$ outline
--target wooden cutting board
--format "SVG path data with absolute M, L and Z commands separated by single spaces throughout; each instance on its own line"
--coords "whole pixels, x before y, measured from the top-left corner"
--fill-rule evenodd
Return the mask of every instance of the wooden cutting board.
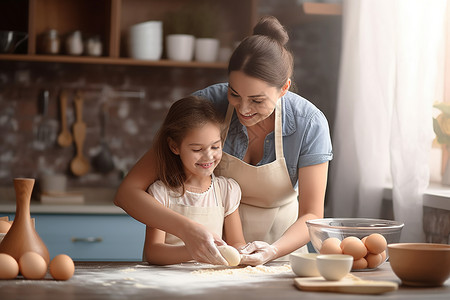
M 328 281 L 321 277 L 295 278 L 294 283 L 297 288 L 304 291 L 336 292 L 339 293 L 362 294 L 380 294 L 397 290 L 398 288 L 398 284 L 390 281 L 382 281 L 364 280 L 350 274 L 338 281 Z

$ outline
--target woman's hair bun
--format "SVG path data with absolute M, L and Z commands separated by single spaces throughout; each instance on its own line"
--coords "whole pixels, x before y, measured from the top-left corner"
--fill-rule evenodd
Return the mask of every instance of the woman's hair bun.
M 263 16 L 255 26 L 253 30 L 253 35 L 262 35 L 267 36 L 277 41 L 282 45 L 285 46 L 289 40 L 289 36 L 286 30 L 276 17 L 272 16 Z

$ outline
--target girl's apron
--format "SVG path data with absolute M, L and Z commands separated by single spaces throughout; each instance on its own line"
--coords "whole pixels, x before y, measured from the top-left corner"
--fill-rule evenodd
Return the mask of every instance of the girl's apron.
M 239 211 L 242 223 L 245 240 L 248 242 L 259 240 L 264 241 L 271 244 L 280 238 L 284 233 L 298 218 L 298 204 L 297 193 L 292 186 L 283 153 L 282 132 L 281 99 L 278 99 L 275 110 L 275 125 L 274 129 L 275 137 L 275 147 L 276 157 L 275 161 L 265 165 L 259 166 L 253 166 L 235 157 L 224 152 L 220 163 L 215 171 L 216 176 L 230 177 L 236 180 L 240 185 L 242 192 L 242 197 Z M 229 104 L 225 122 L 228 127 L 224 132 L 222 137 L 225 142 L 234 109 Z M 307 247 L 305 246 L 296 251 L 303 252 L 307 252 Z
M 224 208 L 219 187 L 215 179 L 213 174 L 212 177 L 212 185 L 216 206 L 204 207 L 200 207 L 183 205 L 177 204 L 176 197 L 172 192 L 169 192 L 169 208 L 174 211 L 179 213 L 207 227 L 211 231 L 215 233 L 220 237 L 222 236 L 223 227 L 224 219 Z M 182 245 L 184 244 L 182 240 L 172 234 L 166 233 L 165 243 L 175 245 Z

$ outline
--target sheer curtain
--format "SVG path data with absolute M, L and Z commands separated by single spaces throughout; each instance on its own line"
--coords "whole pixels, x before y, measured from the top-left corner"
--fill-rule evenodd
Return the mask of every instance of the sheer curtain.
M 390 177 L 393 188 L 393 205 L 395 219 L 405 223 L 401 241 L 423 241 L 422 216 L 422 195 L 429 182 L 429 156 L 434 135 L 432 127 L 432 103 L 443 99 L 443 71 L 445 47 L 445 14 L 448 0 L 379 0 L 375 1 L 359 0 L 343 0 L 343 36 L 337 110 L 333 136 L 334 156 L 330 170 L 329 200 L 331 217 L 380 217 L 383 189 Z

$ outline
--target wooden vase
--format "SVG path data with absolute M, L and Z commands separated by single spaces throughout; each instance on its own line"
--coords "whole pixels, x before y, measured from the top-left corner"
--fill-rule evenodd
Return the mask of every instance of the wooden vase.
M 14 178 L 14 185 L 16 196 L 16 212 L 14 220 L 11 227 L 0 244 L 0 253 L 6 253 L 12 256 L 18 261 L 23 254 L 29 251 L 35 252 L 41 255 L 48 265 L 50 261 L 48 249 L 36 231 L 33 225 L 30 213 L 30 207 L 31 195 L 35 181 L 34 179 L 26 178 Z

